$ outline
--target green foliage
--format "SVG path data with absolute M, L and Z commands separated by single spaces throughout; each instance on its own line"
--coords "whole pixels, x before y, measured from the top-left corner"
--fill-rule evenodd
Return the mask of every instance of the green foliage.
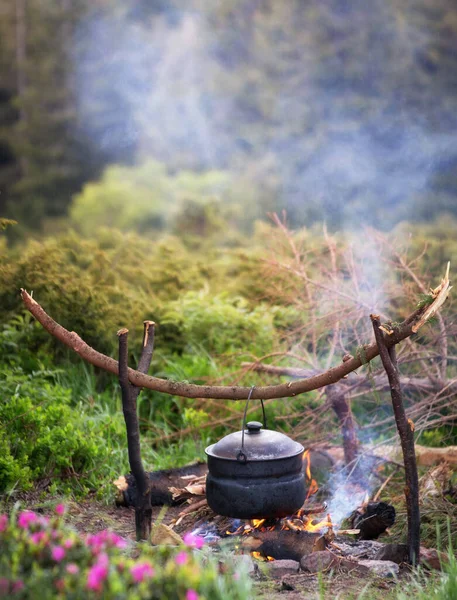
M 75 197 L 70 208 L 70 215 L 73 222 L 84 235 L 94 235 L 101 226 L 115 228 L 123 231 L 154 232 L 166 229 L 176 232 L 190 244 L 201 244 L 202 239 L 232 244 L 239 241 L 239 229 L 246 216 L 244 205 L 250 206 L 249 213 L 253 218 L 257 200 L 254 196 L 253 187 L 245 182 L 241 182 L 228 172 L 218 171 L 193 172 L 189 171 L 170 172 L 165 164 L 150 159 L 135 167 L 113 165 L 107 168 L 99 181 L 86 184 L 80 194 Z
M 0 372 L 3 399 L 0 405 L 0 437 L 2 446 L 0 476 L 0 492 L 5 492 L 17 486 L 21 489 L 30 489 L 37 481 L 50 479 L 54 492 L 85 494 L 89 488 L 98 492 L 107 476 L 111 475 L 115 461 L 113 455 L 113 442 L 116 448 L 123 439 L 123 427 L 121 416 L 113 419 L 107 415 L 89 415 L 82 405 L 71 406 L 71 389 L 61 387 L 53 382 L 52 372 L 38 371 L 27 374 L 19 367 L 14 368 L 4 367 Z
M 431 294 L 420 294 L 420 298 L 417 304 L 417 308 L 420 309 L 425 307 L 428 306 L 433 303 L 434 299 L 433 295 Z
M 17 225 L 17 221 L 11 219 L 1 218 L 0 219 L 0 230 L 4 230 L 8 227 L 13 225 Z
M 398 593 L 397 600 L 406 600 L 411 597 L 417 600 L 457 600 L 457 560 L 451 546 L 449 547 L 443 565 L 443 574 L 440 576 L 429 577 L 423 572 L 419 572 L 414 580 L 401 591 Z
M 153 548 L 144 544 L 134 550 L 124 539 L 113 533 L 106 531 L 82 537 L 63 524 L 61 516 L 56 515 L 49 519 L 25 510 L 17 516 L 14 511 L 8 523 L 7 515 L 0 515 L 0 596 L 29 600 L 39 597 L 45 600 L 51 600 L 64 597 L 76 600 L 100 598 L 107 600 L 160 600 L 164 598 L 172 600 L 246 600 L 251 597 L 251 583 L 246 570 L 241 563 L 236 564 L 226 552 L 216 555 L 203 545 L 203 540 L 195 536 L 185 536 L 185 543 L 178 547 L 164 546 Z M 60 515 L 64 506 L 58 505 L 56 509 Z
M 186 342 L 202 348 L 207 352 L 216 355 L 242 350 L 260 355 L 266 354 L 271 351 L 275 338 L 272 315 L 267 306 L 261 305 L 252 310 L 245 299 L 241 297 L 230 297 L 225 294 L 213 295 L 207 289 L 197 292 L 190 291 L 184 294 L 178 299 L 170 303 L 164 315 L 163 324 L 172 325 L 185 336 Z
M 257 335 L 256 348 L 270 348 L 274 335 L 272 319 L 265 305 L 253 308 L 237 293 L 232 271 L 237 268 L 238 256 L 221 256 L 217 250 L 190 251 L 176 237 L 167 237 L 156 243 L 132 234 L 123 235 L 116 230 L 101 230 L 96 239 L 83 240 L 73 232 L 39 242 L 30 242 L 20 252 L 9 250 L 0 269 L 0 319 L 6 322 L 23 311 L 19 291 L 21 287 L 31 291 L 49 314 L 69 330 L 81 334 L 87 343 L 102 352 L 110 354 L 117 352 L 116 330 L 127 325 L 136 341 L 140 339 L 144 319 L 151 319 L 158 323 L 157 346 L 162 354 L 183 353 L 189 346 L 196 345 L 218 353 L 231 349 L 243 349 Z M 60 357 L 67 357 L 67 350 L 40 327 L 32 327 L 23 341 L 29 349 L 35 350 L 51 346 Z M 250 268 L 251 282 L 261 279 L 261 271 Z M 235 290 L 230 294 L 215 294 L 213 290 L 227 287 Z M 133 352 L 136 344 L 132 339 L 130 346 Z M 219 339 L 218 327 L 223 338 Z
M 0 269 L 0 318 L 5 322 L 22 311 L 19 288 L 23 287 L 33 292 L 48 312 L 66 328 L 83 334 L 86 341 L 102 352 L 112 352 L 117 344 L 116 331 L 124 325 L 140 336 L 143 320 L 149 318 L 160 323 L 164 300 L 175 297 L 185 289 L 198 289 L 211 275 L 211 269 L 203 258 L 194 258 L 176 238 L 169 238 L 158 244 L 131 236 L 123 236 L 118 232 L 105 231 L 95 240 L 82 240 L 72 233 L 40 242 L 30 242 L 18 255 L 12 250 Z M 54 343 L 46 332 L 37 330 L 35 346 Z M 63 347 L 60 343 L 56 350 L 62 355 Z

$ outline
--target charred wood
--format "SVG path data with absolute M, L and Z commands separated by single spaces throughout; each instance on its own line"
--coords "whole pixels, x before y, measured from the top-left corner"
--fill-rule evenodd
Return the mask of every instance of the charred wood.
M 186 484 L 182 477 L 191 476 L 199 477 L 207 474 L 207 467 L 206 463 L 198 463 L 196 464 L 174 469 L 161 470 L 147 473 L 150 482 L 151 490 L 151 506 L 170 505 L 176 505 L 181 504 L 183 500 L 174 500 L 172 492 L 170 488 L 177 488 L 182 487 Z M 138 492 L 135 478 L 131 473 L 125 476 L 125 480 L 127 487 L 123 489 L 117 501 L 118 505 L 125 506 L 135 506 Z
M 372 540 L 376 539 L 390 527 L 395 523 L 396 513 L 395 508 L 390 504 L 383 502 L 371 502 L 362 508 L 353 512 L 350 518 L 352 527 L 360 530 L 359 539 L 364 540 Z
M 303 531 L 292 531 L 283 530 L 279 531 L 255 531 L 250 536 L 241 537 L 240 545 L 247 550 L 261 552 L 264 556 L 269 556 L 275 559 L 289 559 L 299 561 L 305 555 L 318 551 L 325 550 L 326 546 L 326 541 L 322 533 L 318 533 Z

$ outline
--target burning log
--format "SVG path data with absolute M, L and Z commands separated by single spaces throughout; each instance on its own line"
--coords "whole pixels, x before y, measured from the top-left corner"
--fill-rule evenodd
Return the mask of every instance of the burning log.
M 384 502 L 370 502 L 353 512 L 350 518 L 353 529 L 359 529 L 359 539 L 364 540 L 371 540 L 376 539 L 390 527 L 394 524 L 396 515 L 395 508 L 391 505 Z
M 241 547 L 247 550 L 259 552 L 265 556 L 271 557 L 275 559 L 288 559 L 300 561 L 301 557 L 310 553 L 326 549 L 326 541 L 324 535 L 318 532 L 298 531 L 293 530 L 267 531 L 254 530 L 252 534 L 248 536 L 242 536 L 240 541 Z

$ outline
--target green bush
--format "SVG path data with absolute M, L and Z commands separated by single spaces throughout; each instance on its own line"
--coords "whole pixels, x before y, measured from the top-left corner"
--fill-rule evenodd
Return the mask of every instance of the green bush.
M 260 305 L 252 310 L 245 298 L 229 296 L 224 294 L 213 295 L 207 290 L 202 290 L 198 292 L 189 291 L 173 302 L 169 303 L 162 322 L 166 325 L 173 325 L 184 337 L 187 344 L 200 346 L 208 353 L 220 354 L 238 351 L 244 351 L 260 355 L 270 353 L 276 338 L 276 334 L 273 323 L 273 314 L 266 305 Z
M 184 543 L 180 546 L 151 548 L 144 545 L 134 549 L 124 539 L 113 533 L 104 531 L 94 535 L 80 536 L 63 524 L 61 515 L 64 511 L 63 505 L 57 505 L 55 516 L 49 519 L 28 511 L 12 516 L 10 520 L 4 515 L 0 515 L 0 596 L 27 600 L 36 598 L 51 600 L 56 598 L 81 599 L 102 598 L 106 600 L 163 600 L 242 600 L 250 598 L 251 585 L 243 564 L 238 564 L 236 568 L 226 555 L 215 555 L 204 547 L 202 538 L 190 534 L 184 537 Z M 136 559 L 128 557 L 134 551 Z
M 212 271 L 204 257 L 196 258 L 175 238 L 168 238 L 160 243 L 153 243 L 149 240 L 105 230 L 95 240 L 84 240 L 72 233 L 38 242 L 30 242 L 20 252 L 10 251 L 0 267 L 0 320 L 4 323 L 24 311 L 18 290 L 22 287 L 30 291 L 50 315 L 68 329 L 78 332 L 91 345 L 105 353 L 115 352 L 117 347 L 116 330 L 125 325 L 141 339 L 142 323 L 147 318 L 160 323 L 165 302 L 190 289 L 200 289 L 212 276 Z M 52 346 L 60 356 L 65 355 L 64 346 L 52 340 L 47 332 L 37 329 L 31 350 L 44 345 Z
M 19 367 L 13 368 L 7 367 L 0 370 L 0 383 L 2 390 L 2 400 L 0 407 L 0 492 L 6 492 L 16 487 L 24 490 L 32 488 L 36 482 L 47 480 L 54 492 L 72 493 L 76 495 L 85 494 L 90 489 L 100 492 L 108 477 L 112 478 L 114 467 L 122 468 L 113 455 L 120 444 L 125 443 L 122 416 L 113 417 L 108 414 L 88 414 L 82 404 L 72 406 L 70 389 L 53 383 L 53 374 L 47 371 L 39 371 L 27 374 Z

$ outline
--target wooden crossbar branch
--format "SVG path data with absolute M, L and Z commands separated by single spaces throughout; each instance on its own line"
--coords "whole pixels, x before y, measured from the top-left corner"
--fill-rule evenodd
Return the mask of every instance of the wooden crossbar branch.
M 198 385 L 185 382 L 177 382 L 150 376 L 144 372 L 128 368 L 128 379 L 132 385 L 186 398 L 207 398 L 233 400 L 245 400 L 252 388 L 243 386 L 226 386 Z M 48 332 L 77 353 L 85 360 L 95 366 L 119 376 L 119 362 L 103 354 L 91 347 L 76 333 L 67 330 L 51 318 L 26 290 L 21 289 L 21 295 L 24 305 Z M 252 399 L 266 399 L 291 397 L 336 383 L 350 373 L 361 367 L 362 361 L 360 354 L 351 359 L 325 371 L 307 378 L 275 385 L 255 387 L 252 394 Z M 435 301 L 429 306 L 418 308 L 390 332 L 385 341 L 387 348 L 392 347 L 417 332 L 418 328 L 441 307 L 450 289 L 448 274 L 449 268 L 440 286 L 431 292 L 435 294 Z M 364 362 L 369 362 L 379 354 L 378 344 L 364 345 Z

